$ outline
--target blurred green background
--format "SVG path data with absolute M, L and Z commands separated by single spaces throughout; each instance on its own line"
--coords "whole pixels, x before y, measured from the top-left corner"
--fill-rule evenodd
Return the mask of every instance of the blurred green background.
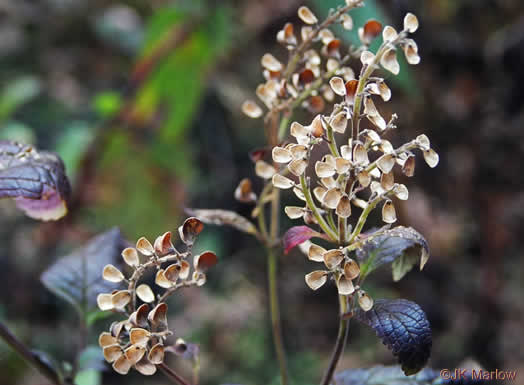
M 268 51 L 285 60 L 285 51 L 275 43 L 276 33 L 288 19 L 297 22 L 296 9 L 304 3 L 293 0 L 170 0 L 0 0 L 0 138 L 23 141 L 60 153 L 74 184 L 73 205 L 69 217 L 57 223 L 37 223 L 26 218 L 7 201 L 0 201 L 0 315 L 29 346 L 52 355 L 59 362 L 73 360 L 80 340 L 75 310 L 45 289 L 38 278 L 48 265 L 94 235 L 117 225 L 130 241 L 142 235 L 152 238 L 167 230 L 175 230 L 184 218 L 184 207 L 229 208 L 249 216 L 250 208 L 233 200 L 233 192 L 240 178 L 255 176 L 247 152 L 265 143 L 262 122 L 247 119 L 239 112 L 242 101 L 254 97 L 254 89 L 261 80 L 259 58 Z M 422 26 L 415 36 L 423 60 L 417 67 L 403 68 L 400 78 L 385 77 L 393 89 L 393 101 L 381 107 L 385 115 L 399 114 L 397 145 L 425 131 L 442 160 L 434 171 L 417 162 L 416 178 L 409 180 L 410 198 L 396 209 L 401 223 L 411 225 L 427 237 L 433 254 L 423 273 L 413 272 L 394 285 L 387 270 L 378 275 L 370 289 L 374 297 L 405 297 L 422 305 L 434 327 L 434 345 L 431 366 L 453 368 L 469 357 L 487 368 L 524 371 L 523 231 L 524 215 L 524 182 L 521 165 L 524 161 L 524 5 L 521 0 L 367 0 L 368 7 L 353 13 L 356 26 L 373 17 L 398 27 L 408 10 L 418 15 Z M 176 334 L 201 345 L 202 384 L 237 383 L 253 385 L 278 383 L 267 312 L 265 257 L 256 241 L 233 230 L 208 226 L 198 241 L 198 249 L 213 249 L 222 258 L 203 289 L 185 291 L 171 303 Z M 281 258 L 280 284 L 284 332 L 294 384 L 317 384 L 336 336 L 337 306 L 333 287 L 311 293 L 302 278 L 312 267 L 298 251 Z M 349 345 L 338 369 L 395 363 L 394 358 L 369 331 L 352 324 Z M 47 383 L 4 344 L 0 342 L 0 383 L 26 385 Z M 124 378 L 110 371 L 103 371 L 102 384 L 166 384 L 161 374 L 145 379 L 135 373 Z M 335 0 L 311 0 L 304 2 L 322 16 L 339 3 Z M 89 339 L 92 344 L 108 321 L 96 321 Z M 189 375 L 190 364 L 178 358 L 169 363 Z M 353 32 L 344 34 L 347 43 L 356 38 Z M 80 385 L 98 384 L 95 378 Z M 524 384 L 524 376 L 517 376 L 517 383 Z

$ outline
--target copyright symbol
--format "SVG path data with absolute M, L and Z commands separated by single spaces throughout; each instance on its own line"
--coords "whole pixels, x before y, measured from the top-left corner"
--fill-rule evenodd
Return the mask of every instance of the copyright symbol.
M 440 377 L 445 380 L 451 379 L 450 378 L 450 370 L 448 369 L 442 369 L 440 372 Z

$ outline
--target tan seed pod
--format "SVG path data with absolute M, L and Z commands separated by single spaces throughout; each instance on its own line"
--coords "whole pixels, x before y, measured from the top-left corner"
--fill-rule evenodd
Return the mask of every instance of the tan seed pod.
M 281 189 L 289 189 L 293 187 L 294 187 L 295 183 L 290 179 L 279 174 L 275 174 L 272 179 L 272 182 L 275 187 Z
M 409 177 L 411 177 L 414 175 L 416 162 L 415 161 L 415 156 L 413 155 L 409 155 L 405 161 L 403 167 L 402 165 L 402 170 L 405 175 Z
M 189 277 L 190 271 L 190 264 L 186 261 L 182 260 L 184 261 L 181 261 L 180 266 L 179 278 L 183 280 L 187 279 Z
M 143 358 L 146 352 L 146 350 L 143 346 L 133 345 L 125 349 L 124 353 L 127 360 L 133 365 L 135 364 Z
M 342 192 L 337 188 L 333 188 L 329 190 L 328 190 L 324 196 L 323 201 L 326 207 L 330 208 L 331 209 L 336 209 L 342 197 Z
M 373 64 L 375 59 L 375 55 L 372 52 L 368 51 L 363 51 L 361 55 L 360 59 L 363 65 L 368 66 Z
M 324 124 L 323 126 L 321 115 L 317 115 L 313 120 L 310 126 L 309 127 L 311 133 L 314 137 L 319 138 L 323 136 L 325 130 L 324 129 Z
M 338 174 L 346 174 L 350 170 L 352 165 L 350 161 L 342 157 L 338 157 L 340 158 L 336 158 L 336 167 L 335 167 Z
M 137 250 L 134 248 L 128 247 L 123 250 L 121 254 L 123 259 L 127 265 L 134 267 L 138 266 L 140 262 L 139 263 L 139 258 Z
M 112 366 L 113 368 L 118 374 L 125 375 L 128 373 L 131 368 L 133 364 L 123 355 L 121 357 L 114 362 Z
M 334 93 L 340 96 L 345 96 L 346 94 L 346 90 L 344 80 L 340 77 L 334 77 L 332 78 L 331 78 L 329 83 Z
M 423 150 L 429 150 L 430 148 L 430 141 L 428 137 L 424 134 L 420 134 L 422 135 L 417 136 L 416 141 L 417 145 Z
M 155 374 L 157 370 L 156 366 L 152 363 L 144 356 L 140 361 L 135 364 L 135 369 L 141 374 L 146 376 L 150 376 Z
M 102 332 L 99 337 L 98 341 L 99 345 L 102 349 L 108 346 L 118 344 L 118 342 L 117 338 L 113 337 L 109 332 Z
M 333 58 L 329 58 L 327 61 L 326 66 L 327 71 L 330 73 L 334 72 L 336 70 L 340 67 L 340 63 L 339 60 Z
M 334 131 L 340 133 L 345 133 L 347 127 L 348 121 L 346 113 L 344 111 L 340 112 L 331 119 L 330 124 Z
M 327 271 L 317 270 L 319 271 L 314 271 L 310 273 L 305 276 L 305 281 L 308 286 L 313 290 L 316 290 L 323 286 L 326 283 L 327 279 L 328 272 Z
M 185 220 L 182 226 L 179 227 L 179 234 L 182 241 L 187 245 L 192 245 L 196 239 L 203 229 L 204 225 L 202 221 L 195 217 L 190 217 Z
M 156 330 L 163 329 L 167 328 L 167 313 L 168 309 L 167 304 L 163 303 L 159 303 L 149 314 L 148 319 L 151 324 Z
M 97 304 L 100 310 L 104 311 L 111 310 L 113 309 L 112 296 L 112 294 L 104 293 L 102 293 L 97 296 Z
M 254 119 L 260 118 L 263 114 L 263 111 L 254 101 L 248 100 L 242 104 L 242 112 L 247 116 Z
M 154 249 L 150 242 L 144 237 L 142 237 L 137 241 L 136 245 L 136 249 L 142 254 L 146 256 L 152 256 L 154 253 Z
M 364 188 L 369 186 L 371 182 L 372 179 L 370 175 L 367 171 L 364 170 L 357 175 L 357 178 L 361 186 L 364 187 Z
M 235 190 L 234 195 L 235 199 L 240 202 L 247 203 L 254 203 L 257 199 L 257 195 L 253 192 L 252 187 L 252 183 L 250 179 L 244 177 L 240 182 Z
M 131 298 L 131 293 L 127 290 L 120 290 L 122 291 L 118 291 L 112 295 L 111 300 L 114 308 L 121 309 L 122 309 L 130 302 Z
M 384 100 L 382 101 L 388 102 L 391 98 L 391 91 L 390 89 L 384 81 L 383 81 L 379 83 L 379 90 L 381 97 Z
M 354 101 L 359 82 L 357 80 L 353 79 L 354 80 L 350 80 L 345 83 L 346 93 L 346 99 L 347 103 L 352 104 L 354 103 Z
M 406 59 L 408 63 L 412 65 L 416 65 L 420 63 L 420 57 L 418 53 L 418 47 L 415 41 L 411 39 L 407 39 L 405 43 L 403 44 L 403 48 Z
M 202 286 L 206 283 L 207 279 L 205 274 L 201 273 L 195 271 L 193 274 L 193 279 L 196 283 L 198 287 Z
M 399 184 L 395 186 L 394 192 L 396 197 L 401 200 L 408 200 L 409 196 L 409 192 L 407 188 L 404 184 Z
M 308 164 L 308 162 L 304 159 L 299 159 L 291 161 L 288 165 L 288 168 L 290 172 L 296 176 L 301 176 L 306 171 Z
M 303 159 L 307 156 L 308 149 L 306 146 L 302 145 L 295 144 L 291 146 L 290 146 L 289 150 L 291 153 L 294 160 L 298 160 Z
M 268 179 L 272 178 L 275 174 L 276 170 L 273 166 L 262 160 L 258 160 L 255 165 L 255 171 L 257 176 L 264 179 Z
M 395 165 L 396 161 L 395 157 L 391 154 L 383 154 L 377 161 L 377 165 L 379 169 L 380 169 L 382 173 L 390 173 Z
M 129 318 L 129 322 L 133 325 L 142 328 L 146 328 L 148 325 L 147 317 L 150 309 L 147 303 L 140 305 L 140 307 L 134 312 L 133 312 Z
M 291 219 L 298 219 L 303 217 L 304 213 L 305 213 L 304 208 L 295 206 L 286 206 L 284 210 L 287 216 Z
M 293 158 L 291 153 L 288 149 L 280 147 L 274 147 L 272 151 L 272 158 L 274 162 L 279 163 L 285 163 L 283 164 L 290 162 Z
M 146 347 L 149 340 L 151 336 L 150 332 L 142 328 L 132 328 L 130 331 L 130 343 L 133 345 L 139 346 Z
M 301 6 L 298 10 L 298 15 L 301 20 L 305 23 L 311 25 L 318 23 L 318 20 L 314 13 L 307 7 L 305 6 Z
M 391 190 L 394 186 L 394 176 L 393 172 L 388 172 L 390 173 L 383 173 L 381 177 L 381 182 L 380 182 L 383 189 L 387 191 Z
M 387 223 L 393 223 L 397 220 L 395 208 L 391 200 L 386 200 L 383 206 L 382 211 L 382 217 L 384 222 Z
M 301 37 L 302 41 L 305 41 L 309 39 L 313 34 L 313 28 L 310 26 L 303 26 L 301 29 Z
M 349 14 L 344 14 L 342 15 L 341 16 L 341 21 L 342 25 L 345 30 L 352 30 L 354 25 L 353 20 Z
M 262 56 L 261 63 L 262 67 L 268 69 L 269 71 L 276 72 L 280 72 L 283 68 L 283 66 L 281 62 L 277 60 L 274 56 L 268 53 L 267 53 Z
M 181 267 L 179 263 L 175 263 L 170 265 L 164 270 L 164 275 L 166 279 L 175 284 L 178 279 L 181 268 Z
M 124 355 L 121 347 L 117 344 L 107 346 L 103 347 L 103 353 L 105 360 L 109 363 L 115 362 L 117 360 Z
M 360 308 L 366 312 L 372 309 L 373 305 L 373 299 L 363 290 L 359 290 L 358 293 L 358 301 Z
M 163 288 L 169 288 L 173 286 L 173 282 L 167 279 L 165 275 L 165 270 L 163 269 L 159 269 L 161 270 L 158 270 L 155 277 L 155 284 Z
M 381 151 L 386 154 L 390 154 L 394 153 L 394 149 L 392 145 L 388 140 L 382 139 L 379 146 L 380 150 Z
M 423 153 L 424 159 L 428 165 L 432 168 L 436 167 L 438 165 L 439 161 L 439 156 L 434 150 L 430 148 L 429 150 L 425 150 Z
M 337 215 L 343 218 L 347 218 L 351 216 L 351 204 L 350 200 L 347 195 L 344 195 L 340 200 L 336 208 L 336 211 Z
M 391 48 L 385 52 L 381 58 L 380 62 L 384 69 L 388 70 L 389 71 L 395 75 L 398 75 L 400 70 L 400 66 L 397 60 L 396 50 L 395 48 Z
M 298 139 L 299 138 L 308 138 L 309 133 L 308 129 L 299 123 L 297 122 L 293 122 L 290 127 L 290 132 L 292 136 Z
M 325 252 L 323 255 L 324 262 L 327 268 L 331 270 L 339 266 L 341 262 L 342 262 L 344 258 L 344 254 L 341 250 L 337 249 L 333 249 Z
M 112 323 L 110 327 L 110 331 L 113 336 L 118 339 L 125 328 L 127 321 L 119 321 L 121 322 L 116 322 Z
M 407 13 L 404 19 L 404 28 L 407 32 L 412 33 L 413 33 L 417 30 L 419 26 L 419 22 L 417 18 L 414 14 L 410 13 Z
M 350 258 L 351 259 L 348 259 L 344 265 L 344 274 L 347 279 L 352 280 L 356 278 L 360 275 L 360 270 L 359 266 L 357 262 Z
M 104 267 L 103 272 L 103 278 L 107 281 L 115 283 L 119 283 L 125 279 L 123 273 L 114 266 L 110 264 L 109 264 Z
M 338 294 L 343 295 L 351 295 L 355 290 L 354 286 L 351 280 L 347 279 L 344 275 L 340 275 L 337 281 Z
M 360 143 L 357 143 L 354 148 L 353 151 L 353 163 L 365 166 L 369 164 L 369 160 L 367 151 L 364 146 Z
M 382 24 L 376 20 L 368 20 L 362 29 L 359 29 L 359 35 L 361 39 L 364 44 L 368 44 L 374 39 L 378 36 L 379 36 L 382 30 Z
M 398 37 L 398 33 L 397 32 L 394 28 L 390 26 L 386 26 L 383 30 L 382 32 L 383 36 L 383 40 L 387 42 L 391 42 L 395 41 Z
M 320 178 L 320 181 L 322 185 L 328 189 L 336 188 L 337 187 L 337 183 L 333 177 L 328 177 L 326 178 Z
M 319 202 L 323 202 L 326 192 L 327 194 L 327 189 L 321 186 L 318 186 L 313 189 L 313 193 L 316 198 Z
M 299 187 L 295 187 L 294 186 L 293 191 L 297 198 L 303 201 L 306 201 L 305 195 Z
M 324 260 L 323 254 L 326 253 L 326 249 L 312 243 L 311 244 L 308 251 L 308 259 L 312 261 L 319 262 L 323 262 Z
M 136 289 L 136 293 L 139 299 L 143 301 L 143 302 L 150 303 L 154 301 L 155 297 L 153 292 L 149 285 L 145 284 L 140 284 Z
M 168 231 L 161 235 L 162 236 L 157 237 L 154 243 L 154 247 L 155 251 L 158 256 L 165 256 L 174 253 L 174 247 L 172 244 L 171 240 L 172 234 Z
M 336 172 L 335 168 L 331 165 L 325 162 L 319 161 L 318 160 L 315 164 L 315 169 L 316 175 L 320 178 L 325 178 L 333 176 Z
M 165 349 L 159 342 L 158 344 L 154 345 L 149 352 L 148 357 L 149 361 L 153 364 L 158 365 L 162 363 L 164 361 Z
M 340 151 L 343 158 L 351 161 L 352 157 L 352 153 L 351 146 L 347 145 L 344 145 L 340 147 Z
M 193 258 L 194 270 L 200 273 L 205 272 L 218 263 L 218 258 L 215 253 L 214 253 L 210 251 L 206 251 L 198 255 Z

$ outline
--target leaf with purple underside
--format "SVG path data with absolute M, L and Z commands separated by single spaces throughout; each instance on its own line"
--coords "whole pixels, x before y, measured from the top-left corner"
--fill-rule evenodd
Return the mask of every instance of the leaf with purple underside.
M 70 254 L 59 259 L 41 275 L 41 280 L 45 287 L 59 297 L 67 301 L 83 314 L 96 307 L 96 296 L 101 293 L 109 293 L 119 285 L 103 280 L 102 272 L 106 264 L 121 265 L 120 253 L 127 246 L 127 242 L 123 239 L 119 229 L 115 228 L 96 236 L 90 240 L 83 246 L 75 250 Z
M 430 355 L 432 344 L 432 340 L 431 327 L 424 311 L 416 303 L 403 299 L 391 300 L 383 299 L 379 299 L 374 302 L 373 308 L 369 311 L 357 310 L 354 316 L 357 320 L 372 328 L 385 345 L 392 350 L 393 354 L 397 356 L 403 370 L 406 375 L 411 375 L 417 373 L 426 365 Z
M 44 151 L 38 151 L 34 147 L 10 141 L 0 141 L 0 198 L 13 198 L 19 208 L 25 212 L 29 217 L 46 221 L 59 219 L 67 213 L 67 203 L 71 191 L 69 182 L 65 173 L 65 168 L 63 162 L 56 154 Z

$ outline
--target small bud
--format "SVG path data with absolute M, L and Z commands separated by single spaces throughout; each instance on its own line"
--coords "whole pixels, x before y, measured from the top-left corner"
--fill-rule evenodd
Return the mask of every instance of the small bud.
M 323 255 L 324 262 L 326 266 L 330 270 L 335 268 L 340 265 L 340 264 L 344 258 L 344 254 L 341 250 L 337 249 L 333 249 L 325 252 Z
M 288 189 L 294 187 L 294 182 L 290 179 L 279 174 L 275 174 L 272 179 L 272 182 L 275 187 L 281 189 Z
M 423 154 L 425 160 L 428 165 L 432 168 L 436 167 L 438 165 L 439 161 L 439 156 L 434 150 L 430 148 L 430 149 L 424 151 Z
M 305 23 L 311 25 L 316 24 L 318 21 L 317 17 L 314 14 L 309 8 L 305 6 L 301 6 L 298 10 L 298 15 L 301 20 Z
M 313 290 L 316 290 L 323 286 L 326 283 L 327 279 L 328 272 L 326 271 L 318 270 L 310 273 L 305 276 L 305 280 L 307 285 Z
M 363 290 L 359 290 L 358 293 L 358 302 L 360 307 L 366 312 L 372 309 L 373 305 L 373 299 Z
M 393 223 L 397 220 L 395 208 L 391 200 L 386 200 L 383 206 L 382 211 L 382 218 L 385 223 Z

